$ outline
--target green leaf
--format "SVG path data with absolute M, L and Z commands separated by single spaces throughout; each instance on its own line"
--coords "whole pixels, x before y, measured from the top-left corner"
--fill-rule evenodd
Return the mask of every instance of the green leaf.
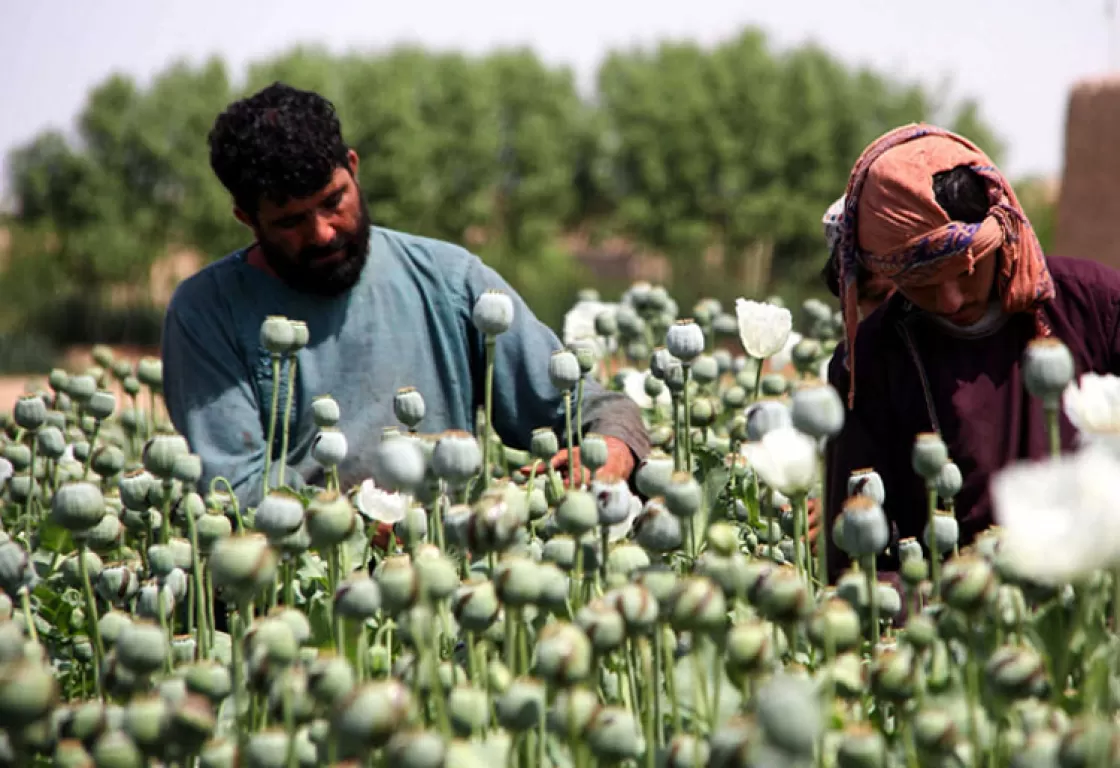
M 67 554 L 76 549 L 69 531 L 48 518 L 37 528 L 36 539 L 36 549 L 52 553 Z

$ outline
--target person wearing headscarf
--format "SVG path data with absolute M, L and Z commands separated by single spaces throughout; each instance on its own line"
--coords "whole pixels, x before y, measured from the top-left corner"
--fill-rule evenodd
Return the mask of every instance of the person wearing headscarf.
M 840 234 L 840 224 L 844 208 L 845 196 L 843 195 L 831 204 L 822 218 L 823 229 L 829 252 L 829 257 L 821 273 L 822 278 L 829 290 L 836 298 L 840 299 L 840 274 L 839 259 L 837 247 Z M 874 274 L 865 268 L 857 266 L 856 280 L 857 284 L 859 314 L 862 319 L 867 317 L 884 302 L 894 292 L 894 286 L 889 278 Z
M 883 479 L 886 512 L 892 528 L 891 546 L 879 562 L 885 570 L 897 569 L 898 540 L 914 536 L 921 543 L 927 516 L 927 488 L 911 467 L 912 450 L 918 433 L 939 432 L 964 479 L 953 501 L 962 547 L 992 524 L 989 484 L 992 475 L 1017 460 L 1046 457 L 1050 452 L 1046 416 L 1041 402 L 1025 391 L 1021 361 L 1029 341 L 1042 336 L 1055 336 L 1070 348 L 1078 374 L 1120 372 L 1120 273 L 1095 262 L 1045 254 L 1012 188 L 990 158 L 968 139 L 927 124 L 911 124 L 886 133 L 865 150 L 851 173 L 838 223 L 836 249 L 846 338 L 830 361 L 829 379 L 849 408 L 843 430 L 827 449 L 827 505 L 824 530 L 830 532 L 848 494 L 847 483 L 854 470 L 873 467 Z M 860 270 L 889 279 L 897 290 L 877 312 L 860 322 L 858 306 Z M 833 579 L 849 561 L 827 534 Z M 1075 431 L 1063 413 L 1060 418 L 1061 447 L 1067 451 L 1075 446 Z

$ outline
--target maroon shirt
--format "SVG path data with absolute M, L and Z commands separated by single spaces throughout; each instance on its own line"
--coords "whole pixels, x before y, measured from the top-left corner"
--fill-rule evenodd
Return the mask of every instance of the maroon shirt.
M 856 394 L 854 408 L 848 412 L 844 429 L 828 448 L 828 521 L 831 579 L 850 561 L 832 542 L 831 527 L 847 496 L 847 480 L 852 471 L 869 466 L 881 475 L 885 488 L 885 510 L 892 525 L 891 549 L 878 560 L 882 571 L 897 571 L 897 539 L 915 536 L 920 542 L 927 517 L 927 498 L 924 482 L 910 466 L 916 434 L 938 429 L 965 481 L 954 502 L 963 546 L 993 523 L 988 483 L 995 472 L 1018 459 L 1046 457 L 1050 452 L 1046 418 L 1041 402 L 1024 391 L 1021 361 L 1027 344 L 1035 335 L 1033 318 L 1026 313 L 1003 317 L 1001 323 L 974 338 L 949 330 L 896 294 L 863 322 L 856 337 Z M 1078 376 L 1085 372 L 1120 373 L 1120 272 L 1090 261 L 1053 257 L 1047 259 L 1055 284 L 1056 296 L 1043 310 L 1054 335 L 1070 348 Z M 846 404 L 850 382 L 841 346 L 833 357 L 828 376 Z M 1063 451 L 1073 447 L 1076 432 L 1063 413 L 1060 419 Z

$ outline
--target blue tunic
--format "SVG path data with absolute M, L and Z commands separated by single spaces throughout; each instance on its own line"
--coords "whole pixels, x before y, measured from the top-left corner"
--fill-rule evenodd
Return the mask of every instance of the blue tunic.
M 508 446 L 527 449 L 533 429 L 550 426 L 563 436 L 563 399 L 548 377 L 548 358 L 563 345 L 501 277 L 470 252 L 453 244 L 372 226 L 368 261 L 359 282 L 342 297 L 328 298 L 301 293 L 246 261 L 248 248 L 238 250 L 204 268 L 178 285 L 165 316 L 162 344 L 164 396 L 172 423 L 203 461 L 203 484 L 220 475 L 230 482 L 242 504 L 253 506 L 261 496 L 273 385 L 271 357 L 260 343 L 260 328 L 267 315 L 280 315 L 307 323 L 311 340 L 299 353 L 290 429 L 287 481 L 294 486 L 321 481 L 320 469 L 309 453 L 316 430 L 310 409 L 314 397 L 329 393 L 338 403 L 350 452 L 338 471 L 344 489 L 370 476 L 373 453 L 386 426 L 399 425 L 392 410 L 396 390 L 411 385 L 423 395 L 427 411 L 417 431 L 434 434 L 449 429 L 474 431 L 476 413 L 483 400 L 484 342 L 470 320 L 476 298 L 489 288 L 504 291 L 514 300 L 513 326 L 497 338 L 493 417 L 496 432 Z M 640 459 L 650 446 L 638 407 L 622 394 L 608 392 L 589 376 L 585 385 L 584 428 L 622 439 Z M 287 395 L 287 363 L 280 377 L 281 414 Z M 271 453 L 280 456 L 280 428 Z

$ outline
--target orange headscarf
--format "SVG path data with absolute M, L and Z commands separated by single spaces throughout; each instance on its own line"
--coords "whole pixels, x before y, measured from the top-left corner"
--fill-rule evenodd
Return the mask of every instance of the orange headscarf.
M 902 286 L 929 283 L 974 267 L 977 260 L 996 253 L 1000 260 L 997 274 L 998 292 L 1005 312 L 1035 312 L 1037 330 L 1042 336 L 1051 333 L 1041 314 L 1041 305 L 1054 296 L 1054 286 L 1040 244 L 1011 187 L 988 156 L 969 140 L 927 124 L 912 124 L 892 130 L 871 144 L 856 162 L 848 184 L 837 244 L 841 282 L 841 298 L 846 334 L 846 356 L 850 375 L 849 408 L 854 404 L 855 386 L 854 346 L 858 325 L 857 264 Z M 988 215 L 979 225 L 951 221 L 934 196 L 933 175 L 965 165 L 986 180 L 990 206 Z

